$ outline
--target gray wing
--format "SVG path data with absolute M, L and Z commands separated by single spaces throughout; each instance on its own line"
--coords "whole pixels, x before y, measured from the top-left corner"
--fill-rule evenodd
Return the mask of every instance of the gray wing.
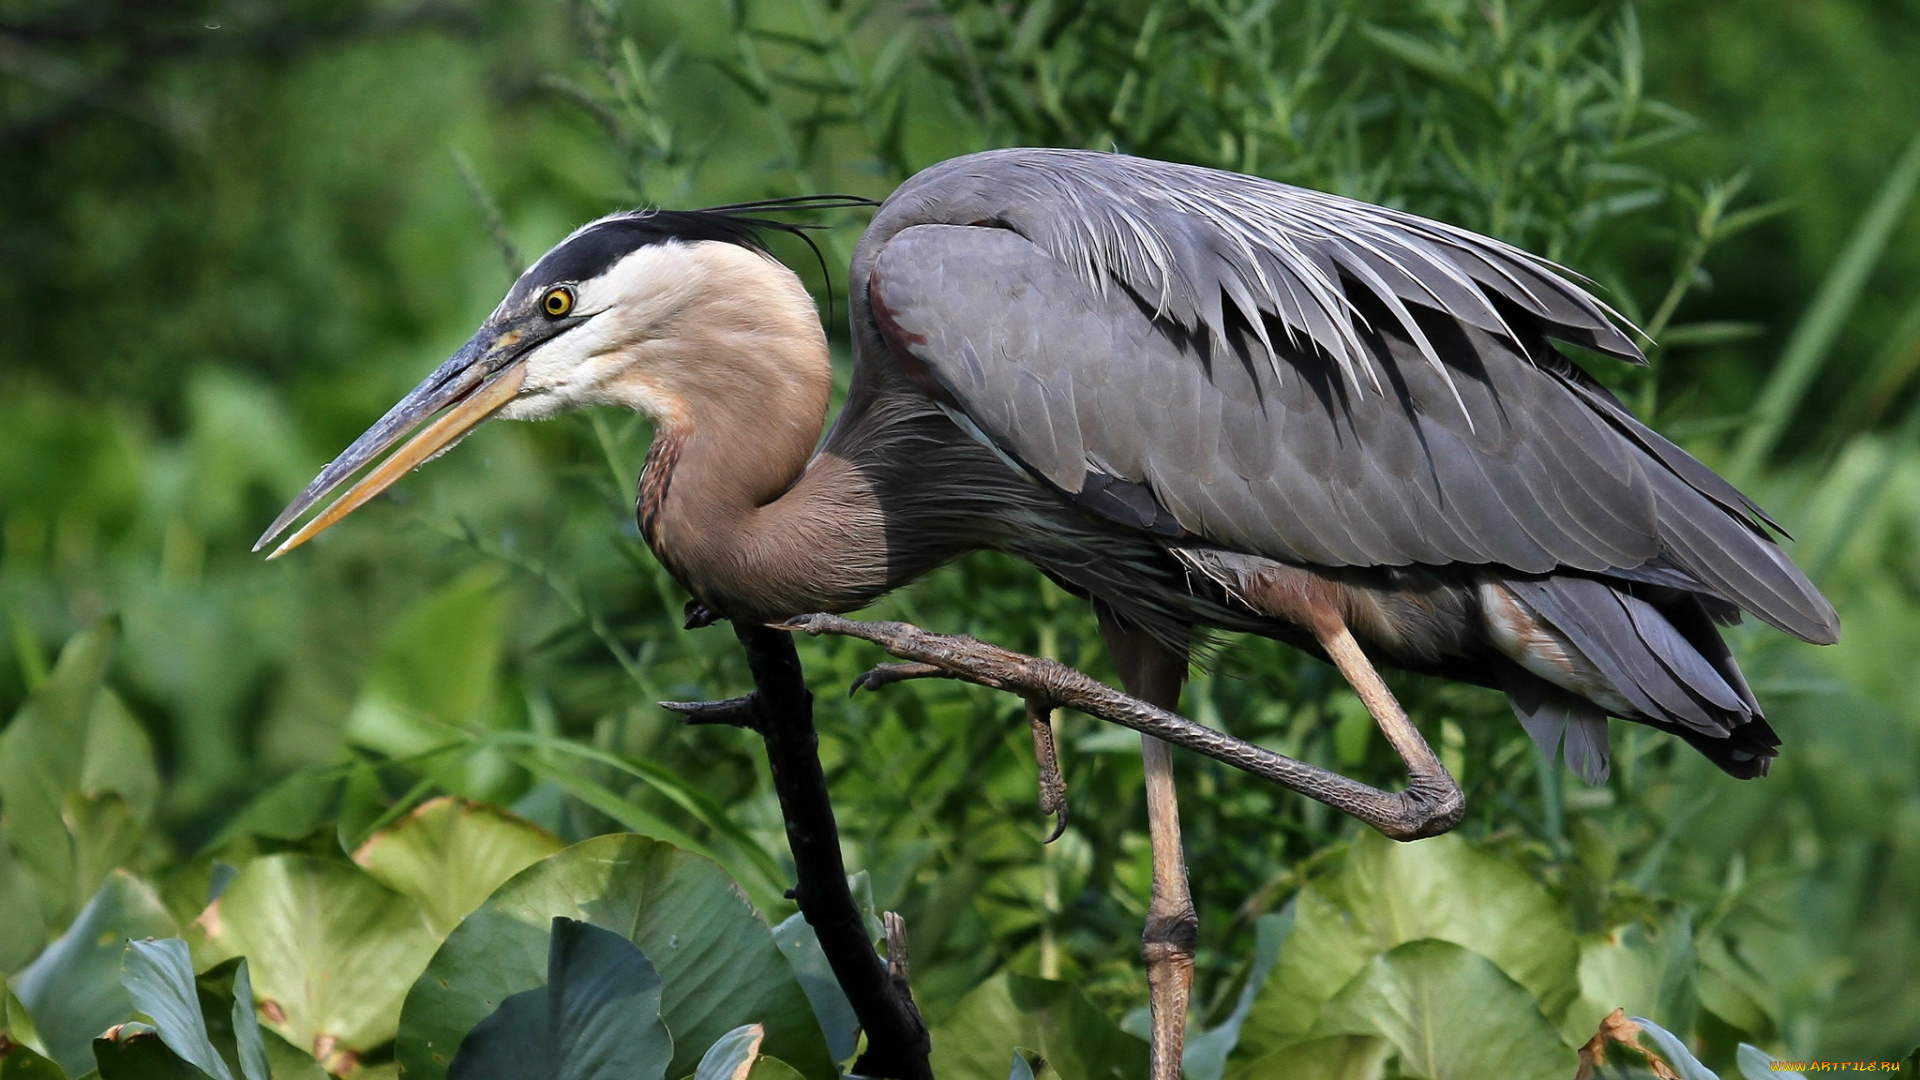
M 1801 637 L 1830 641 L 1837 627 L 1831 608 L 1765 534 L 1760 513 L 1720 478 L 1639 424 L 1544 341 L 1549 335 L 1636 360 L 1639 354 L 1597 303 L 1542 262 L 1502 244 L 1408 215 L 1230 174 L 1109 155 L 1013 150 L 958 159 L 909 181 L 877 215 L 853 266 L 868 287 L 857 312 L 878 327 L 895 362 L 995 448 L 1090 511 L 1124 524 L 1303 565 L 1497 564 L 1528 574 L 1573 569 L 1673 584 L 1720 596 Z

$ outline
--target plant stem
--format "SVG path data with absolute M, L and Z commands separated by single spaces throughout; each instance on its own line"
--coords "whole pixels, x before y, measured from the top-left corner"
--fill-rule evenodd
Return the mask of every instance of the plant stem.
M 820 944 L 866 1036 L 868 1048 L 854 1064 L 854 1074 L 898 1080 L 932 1080 L 929 1033 L 909 993 L 890 976 L 888 965 L 877 952 L 848 886 L 835 818 L 818 752 L 818 736 L 813 722 L 812 701 L 790 633 L 762 626 L 735 624 L 756 689 L 727 722 L 744 723 L 762 736 L 795 864 L 797 883 L 793 896 Z

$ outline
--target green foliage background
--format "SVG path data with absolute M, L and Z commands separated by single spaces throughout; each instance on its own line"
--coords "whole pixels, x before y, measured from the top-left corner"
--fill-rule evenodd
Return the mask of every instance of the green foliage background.
M 752 737 L 673 725 L 654 700 L 734 694 L 746 681 L 729 634 L 679 630 L 680 596 L 639 544 L 629 511 L 646 425 L 613 413 L 487 429 L 297 556 L 266 565 L 246 549 L 288 496 L 485 317 L 519 265 L 592 215 L 645 202 L 677 207 L 824 190 L 881 196 L 917 168 L 965 151 L 1023 142 L 1108 148 L 1249 171 L 1425 212 L 1522 243 L 1587 274 L 1660 342 L 1647 373 L 1593 367 L 1689 449 L 1742 482 L 1799 537 L 1792 549 L 1841 609 L 1844 641 L 1824 651 L 1744 628 L 1733 641 L 1787 747 L 1771 778 L 1737 784 L 1659 735 L 1617 727 L 1615 777 L 1595 790 L 1542 763 L 1493 694 L 1407 679 L 1399 688 L 1470 793 L 1467 835 L 1551 891 L 1574 932 L 1617 940 L 1689 927 L 1697 992 L 1661 1020 L 1725 1063 L 1743 1037 L 1791 1058 L 1896 1058 L 1920 1040 L 1920 225 L 1910 194 L 1920 169 L 1920 8 L 1914 1 L 1602 5 L 1452 0 L 1045 0 L 836 3 L 831 0 L 366 0 L 268 5 L 208 0 L 0 0 L 0 599 L 11 647 L 0 667 L 0 716 L 15 716 L 72 634 L 116 620 L 122 636 L 105 675 L 129 723 L 108 727 L 157 751 L 158 773 L 73 816 L 126 814 L 137 842 L 50 857 L 25 840 L 24 799 L 0 783 L 0 872 L 90 876 L 0 942 L 0 970 L 20 969 L 116 864 L 161 881 L 240 846 L 298 843 L 335 858 L 423 798 L 445 791 L 512 807 L 570 840 L 628 827 L 715 855 L 777 919 L 785 841 Z M 1061 720 L 1074 827 L 1046 848 L 1016 703 L 958 685 L 901 686 L 842 704 L 839 690 L 877 656 L 845 642 L 803 642 L 850 860 L 911 927 L 916 991 L 936 1023 L 996 972 L 1075 981 L 1115 1019 L 1145 1002 L 1136 942 L 1149 878 L 1136 739 L 1075 716 Z M 1202 933 L 1199 997 L 1207 1022 L 1229 1015 L 1255 956 L 1256 926 L 1346 859 L 1353 825 L 1207 762 L 1180 759 L 1183 808 Z M 1192 683 L 1187 712 L 1245 738 L 1388 783 L 1393 760 L 1330 672 L 1268 642 L 1234 642 Z M 930 578 L 875 610 L 1104 671 L 1087 613 L 1023 566 L 984 554 Z M 842 271 L 863 221 L 849 213 L 822 235 L 829 276 L 799 247 L 780 252 L 844 318 Z

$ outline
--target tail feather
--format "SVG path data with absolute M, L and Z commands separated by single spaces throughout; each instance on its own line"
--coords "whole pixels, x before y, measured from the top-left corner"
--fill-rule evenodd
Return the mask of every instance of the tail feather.
M 1610 713 L 1680 735 L 1726 772 L 1743 777 L 1763 774 L 1780 744 L 1698 598 L 1691 594 L 1575 575 L 1504 579 L 1497 584 L 1535 620 L 1531 636 L 1490 634 L 1490 639 L 1525 670 L 1501 671 L 1500 680 L 1525 728 L 1550 753 L 1564 737 L 1566 763 L 1585 778 L 1607 775 L 1606 714 Z
M 1501 664 L 1497 675 L 1519 722 L 1550 761 L 1564 740 L 1564 759 L 1568 767 L 1589 784 L 1603 784 L 1610 774 L 1610 750 L 1606 714 L 1602 708 L 1515 665 Z

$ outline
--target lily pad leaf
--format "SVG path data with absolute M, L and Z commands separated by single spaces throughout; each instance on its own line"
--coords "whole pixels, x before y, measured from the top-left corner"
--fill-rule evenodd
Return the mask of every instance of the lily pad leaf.
M 121 958 L 129 938 L 174 937 L 179 930 L 153 889 L 124 871 L 111 872 L 65 934 L 16 977 L 13 990 L 33 1019 L 48 1056 L 72 1077 L 94 1070 L 94 1038 L 106 1029 L 130 1018 L 135 1005 L 121 981 Z
M 492 1014 L 479 1022 L 462 1041 L 447 1072 L 450 1080 L 546 1080 L 553 1075 L 548 990 L 545 985 L 508 996 Z
M 1382 953 L 1420 939 L 1447 941 L 1480 955 L 1527 991 L 1545 1017 L 1559 1018 L 1578 994 L 1579 944 L 1563 905 L 1527 872 L 1453 834 L 1401 844 L 1367 831 L 1356 838 L 1338 872 L 1316 879 L 1296 898 L 1296 920 L 1276 969 L 1258 995 L 1241 1029 L 1239 1054 L 1257 1059 L 1306 1038 L 1324 1004 Z
M 67 1080 L 66 1075 L 57 1065 L 25 1044 L 0 1036 L 0 1080 Z
M 1285 1077 L 1289 1080 L 1384 1080 L 1387 1061 L 1394 1049 L 1383 1037 L 1359 1035 L 1335 1035 L 1302 1040 L 1262 1058 L 1233 1062 L 1224 1073 L 1231 1080 L 1266 1080 L 1271 1077 Z
M 1717 1076 L 1694 1056 L 1681 1039 L 1652 1021 L 1637 1016 L 1630 1018 L 1655 1047 L 1663 1060 L 1684 1080 L 1718 1080 Z
M 281 854 L 254 860 L 241 870 L 198 920 L 214 960 L 246 955 L 267 1026 L 316 1058 L 330 1073 L 352 1074 L 365 1052 L 393 1039 L 406 990 L 431 956 L 437 942 L 416 902 L 381 885 L 352 864 L 300 854 Z
M 566 846 L 547 832 L 498 808 L 444 796 L 424 803 L 399 821 L 373 835 L 352 854 L 355 862 L 381 883 L 418 901 L 437 937 L 445 938 L 464 916 L 479 906 L 497 887 L 528 866 Z
M 932 1072 L 943 1080 L 1000 1080 L 1008 1072 L 1008 1052 L 1020 1048 L 1034 1049 L 1063 1080 L 1145 1080 L 1148 1073 L 1147 1042 L 1123 1031 L 1071 984 L 1005 973 L 990 980 L 968 994 L 933 1034 Z
M 696 1069 L 693 1080 L 747 1080 L 765 1036 L 764 1026 L 757 1024 L 747 1024 L 734 1029 L 714 1042 L 707 1050 Z
M 178 1057 L 217 1080 L 233 1080 L 232 1074 L 209 1038 L 187 943 L 178 938 L 128 942 L 123 958 L 121 980 L 138 1011 L 150 1017 L 161 1039 Z
M 662 1080 L 673 1057 L 673 1041 L 660 1017 L 661 979 L 642 951 L 623 936 L 582 922 L 561 917 L 553 919 L 547 985 L 509 997 L 496 1012 L 478 1024 L 462 1043 L 448 1072 L 452 1080 Z
M 236 1047 L 245 1080 L 272 1080 L 272 1071 L 267 1049 L 258 1020 L 247 962 L 243 957 L 239 962 L 234 978 L 233 991 L 232 1023 Z
M 1578 1068 L 1575 1052 L 1563 1045 L 1556 1029 L 1543 1017 L 1530 994 L 1484 957 L 1450 942 L 1420 939 L 1380 954 L 1326 1005 L 1313 1032 L 1317 1035 L 1380 1035 L 1398 1051 L 1401 1072 L 1427 1080 L 1478 1080 L 1495 1076 L 1513 1080 L 1564 1080 Z
M 101 1080 L 212 1080 L 207 1073 L 180 1058 L 151 1026 L 138 1023 L 126 1023 L 113 1028 L 92 1043 L 92 1051 L 99 1063 L 98 1074 Z
M 452 932 L 407 996 L 395 1056 L 409 1080 L 442 1080 L 463 1037 L 509 996 L 541 985 L 548 973 L 547 948 L 552 920 L 559 915 L 620 933 L 643 952 L 662 978 L 661 1016 L 677 1043 L 668 1076 L 690 1076 L 707 1046 L 743 1023 L 761 1023 L 766 1027 L 765 1051 L 797 1067 L 805 1076 L 829 1080 L 838 1075 L 807 999 L 764 923 L 726 873 L 709 860 L 646 837 L 628 834 L 595 837 L 535 863 L 506 883 Z

